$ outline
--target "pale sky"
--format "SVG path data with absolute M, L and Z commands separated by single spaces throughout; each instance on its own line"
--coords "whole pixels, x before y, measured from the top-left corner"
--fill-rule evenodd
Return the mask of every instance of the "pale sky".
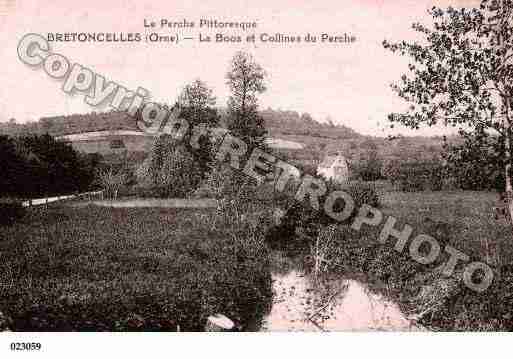
M 358 39 L 354 44 L 293 44 L 201 43 L 194 39 L 176 44 L 120 43 L 51 43 L 51 51 L 65 56 L 73 63 L 79 63 L 132 90 L 141 86 L 151 91 L 152 100 L 173 103 L 182 86 L 198 77 L 214 89 L 219 105 L 225 105 L 229 92 L 224 78 L 231 57 L 238 50 L 250 51 L 268 73 L 268 90 L 260 99 L 260 107 L 307 112 L 319 120 L 331 115 L 334 122 L 346 125 L 364 134 L 383 135 L 377 123 L 386 124 L 387 113 L 400 110 L 406 106 L 390 89 L 390 83 L 398 80 L 407 69 L 407 60 L 384 50 L 381 43 L 384 39 L 393 40 L 414 39 L 416 35 L 410 25 L 416 21 L 428 24 L 432 21 L 425 11 L 433 5 L 470 6 L 475 0 L 370 0 L 290 1 L 264 0 L 242 1 L 169 0 L 148 2 L 139 0 L 85 1 L 75 4 L 68 0 L 38 1 L 24 0 L 0 0 L 0 81 L 0 121 L 16 118 L 20 123 L 42 117 L 74 113 L 86 113 L 97 110 L 85 103 L 82 93 L 69 98 L 61 89 L 62 82 L 51 79 L 41 68 L 32 69 L 18 59 L 16 49 L 19 41 L 26 33 L 73 32 L 131 32 L 150 33 L 143 27 L 144 19 L 179 21 L 186 19 L 197 23 L 203 18 L 224 21 L 257 21 L 257 28 L 246 32 L 238 29 L 238 34 L 261 33 L 303 36 L 307 33 L 341 35 L 349 33 Z M 198 38 L 198 34 L 230 33 L 221 29 L 196 29 L 157 29 L 160 33 L 169 32 Z M 414 133 L 427 135 L 444 132 L 430 129 Z

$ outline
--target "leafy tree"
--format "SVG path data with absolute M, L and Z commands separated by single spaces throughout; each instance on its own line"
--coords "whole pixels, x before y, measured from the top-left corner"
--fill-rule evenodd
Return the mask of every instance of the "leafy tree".
M 258 103 L 257 96 L 267 90 L 264 81 L 266 74 L 262 67 L 256 62 L 250 54 L 243 52 L 237 52 L 231 62 L 229 70 L 226 76 L 227 83 L 232 93 L 228 103 L 229 130 L 237 137 L 246 142 L 250 148 L 254 146 L 263 146 L 266 134 L 265 124 L 263 119 L 258 112 Z
M 212 131 L 219 126 L 220 116 L 215 106 L 215 98 L 211 89 L 202 81 L 198 79 L 193 82 L 184 86 L 178 98 L 174 109 L 178 109 L 180 118 L 186 120 L 189 125 L 188 130 L 182 139 L 178 141 L 163 133 L 155 139 L 150 155 L 137 172 L 138 181 L 142 188 L 150 189 L 151 195 L 162 197 L 170 197 L 183 196 L 188 194 L 197 188 L 201 180 L 205 179 L 210 169 L 213 158 Z M 138 111 L 135 116 L 140 122 L 142 113 Z M 170 110 L 168 106 L 163 107 Z
M 336 127 L 331 116 L 327 116 L 325 120 L 329 127 Z
M 147 172 L 154 195 L 164 198 L 171 197 L 182 197 L 191 193 L 199 186 L 201 180 L 205 178 L 206 173 L 201 163 L 197 160 L 197 156 L 187 148 L 185 144 L 178 142 L 168 135 L 162 135 L 156 138 L 149 160 L 149 167 Z
M 219 126 L 220 119 L 220 115 L 215 107 L 216 99 L 213 95 L 213 91 L 201 80 L 197 79 L 193 83 L 185 85 L 179 96 L 177 102 L 181 110 L 180 116 L 188 121 L 191 126 L 202 124 L 209 128 L 215 127 Z
M 483 129 L 469 133 L 461 132 L 464 139 L 463 144 L 451 144 L 446 140 L 444 146 L 446 149 L 444 156 L 447 165 L 447 171 L 449 175 L 455 179 L 458 188 L 469 190 L 495 190 L 504 188 L 504 173 L 502 169 L 504 168 L 504 141 L 497 137 L 488 135 Z
M 206 131 L 197 139 L 198 143 L 193 145 L 188 141 L 184 141 L 185 146 L 192 152 L 202 168 L 203 171 L 208 171 L 213 159 L 213 155 L 212 150 L 213 148 L 211 139 L 214 138 L 212 131 L 220 125 L 220 115 L 217 109 L 215 108 L 216 100 L 211 89 L 202 81 L 198 79 L 192 83 L 185 86 L 178 98 L 178 105 L 180 108 L 180 117 L 188 121 L 191 129 L 195 128 L 197 129 L 201 127 Z M 185 140 L 190 140 L 194 134 L 190 132 Z
M 0 184 L 1 196 L 17 195 L 20 194 L 22 187 L 22 177 L 28 173 L 28 167 L 25 160 L 18 150 L 15 141 L 7 136 L 0 136 L 0 171 L 2 175 L 0 177 Z
M 78 182 L 80 191 L 90 189 L 96 186 L 97 174 L 100 169 L 105 166 L 104 158 L 101 154 L 97 153 L 81 153 L 77 153 L 81 168 L 80 175 Z
M 25 155 L 31 169 L 32 177 L 27 184 L 35 194 L 46 195 L 75 192 L 80 188 L 80 178 L 83 174 L 83 169 L 78 154 L 70 145 L 60 141 L 56 141 L 51 135 L 46 134 L 41 136 L 36 135 L 20 138 L 21 146 L 25 148 Z
M 0 180 L 1 196 L 29 197 L 65 194 L 89 189 L 94 179 L 94 172 L 100 161 L 77 153 L 69 144 L 59 141 L 48 135 L 33 135 L 14 139 L 4 136 L 0 136 L 0 168 L 2 175 Z
M 314 121 L 312 117 L 309 113 L 303 113 L 300 118 L 301 121 L 307 123 L 305 124 L 310 124 L 314 123 Z
M 483 130 L 489 135 L 495 136 L 504 141 L 503 162 L 503 171 L 505 179 L 505 190 L 509 205 L 510 214 L 513 219 L 513 190 L 511 177 L 513 102 L 513 25 L 513 0 L 482 0 L 479 8 L 463 9 L 455 9 L 451 7 L 446 10 L 434 7 L 429 11 L 434 21 L 434 28 L 429 28 L 416 22 L 412 27 L 426 38 L 424 43 L 403 41 L 399 43 L 384 42 L 384 47 L 394 52 L 411 57 L 413 61 L 409 65 L 410 75 L 402 75 L 401 84 L 392 86 L 397 94 L 411 104 L 406 113 L 395 113 L 388 115 L 392 124 L 399 123 L 418 130 L 421 125 L 432 126 L 439 123 L 459 128 L 470 133 Z
M 191 107 L 197 109 L 202 109 L 215 106 L 216 102 L 216 98 L 213 96 L 213 92 L 204 82 L 197 78 L 194 82 L 185 86 L 184 87 L 178 99 L 178 103 L 183 107 Z

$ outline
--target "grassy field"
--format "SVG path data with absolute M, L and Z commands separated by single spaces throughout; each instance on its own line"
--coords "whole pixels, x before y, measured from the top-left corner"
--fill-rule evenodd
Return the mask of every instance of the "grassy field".
M 410 240 L 417 234 L 427 234 L 437 239 L 442 248 L 448 244 L 470 256 L 471 260 L 488 262 L 494 270 L 494 282 L 484 293 L 478 293 L 466 288 L 458 276 L 447 278 L 438 273 L 439 266 L 448 260 L 448 254 L 442 254 L 436 262 L 430 265 L 418 264 L 410 258 L 406 249 L 400 254 L 394 250 L 394 240 L 382 245 L 377 240 L 381 228 L 366 227 L 358 232 L 346 226 L 338 226 L 334 231 L 335 247 L 330 256 L 333 271 L 348 276 L 357 276 L 376 290 L 398 302 L 405 312 L 417 319 L 421 325 L 434 330 L 478 331 L 485 330 L 513 330 L 513 322 L 510 313 L 513 306 L 513 272 L 511 263 L 513 258 L 511 228 L 505 220 L 495 220 L 493 208 L 497 202 L 497 194 L 482 192 L 418 192 L 414 193 L 386 192 L 381 195 L 382 211 L 398 219 L 395 228 L 400 230 L 407 222 L 414 230 Z M 456 266 L 456 274 L 461 273 L 463 266 Z
M 31 213 L 20 222 L 11 227 L 2 229 L 0 236 L 0 251 L 2 260 L 0 264 L 0 311 L 11 317 L 13 330 L 60 330 L 178 330 L 202 330 L 208 315 L 222 312 L 243 327 L 261 315 L 272 296 L 271 281 L 267 251 L 260 238 L 244 229 L 215 225 L 211 220 L 215 215 L 211 210 L 135 209 L 115 209 L 90 206 L 81 208 L 58 207 Z
M 434 235 L 444 243 L 449 244 L 478 260 L 485 261 L 494 266 L 500 266 L 510 263 L 513 259 L 513 240 L 510 226 L 504 218 L 495 219 L 494 207 L 498 205 L 498 194 L 493 192 L 457 191 L 444 191 L 440 192 L 387 192 L 382 195 L 383 212 L 387 215 L 392 215 L 403 223 L 408 223 L 418 232 L 426 232 L 431 233 L 435 231 Z M 401 228 L 399 223 L 397 228 Z
M 243 328 L 256 322 L 268 308 L 272 295 L 270 272 L 291 265 L 289 261 L 278 262 L 263 243 L 264 233 L 269 227 L 259 210 L 268 208 L 268 204 L 258 204 L 258 209 L 245 208 L 243 216 L 236 208 L 224 208 L 221 214 L 212 209 L 105 208 L 92 206 L 80 207 L 57 207 L 34 212 L 12 227 L 3 228 L 0 234 L 0 286 L 0 311 L 13 318 L 13 330 L 178 330 L 201 330 L 208 315 L 220 312 L 235 320 Z M 495 271 L 494 283 L 485 293 L 478 294 L 451 280 L 438 277 L 435 266 L 420 265 L 407 256 L 398 254 L 391 244 L 382 245 L 376 239 L 381 228 L 366 228 L 358 233 L 341 224 L 330 235 L 334 236 L 336 246 L 329 256 L 333 264 L 332 273 L 344 277 L 357 277 L 401 305 L 405 312 L 418 315 L 419 322 L 430 329 L 457 330 L 512 330 L 513 322 L 509 314 L 513 305 L 512 235 L 508 222 L 493 218 L 498 194 L 482 192 L 424 192 L 408 193 L 382 191 L 381 196 L 381 211 L 398 219 L 396 228 L 400 229 L 406 223 L 413 227 L 414 235 L 420 233 L 432 235 L 443 245 L 450 244 L 475 260 L 489 262 Z M 297 257 L 296 265 L 305 265 Z M 245 218 L 237 223 L 237 217 Z

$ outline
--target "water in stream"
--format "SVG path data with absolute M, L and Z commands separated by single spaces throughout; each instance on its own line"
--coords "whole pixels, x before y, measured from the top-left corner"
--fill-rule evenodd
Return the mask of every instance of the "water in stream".
M 369 292 L 363 284 L 354 280 L 340 280 L 333 284 L 328 294 L 317 301 L 312 281 L 297 271 L 292 271 L 286 274 L 273 274 L 273 285 L 274 295 L 272 309 L 264 318 L 261 325 L 261 331 L 371 331 L 375 330 L 384 331 L 416 331 L 421 330 L 405 317 L 396 304 L 390 302 L 375 294 Z

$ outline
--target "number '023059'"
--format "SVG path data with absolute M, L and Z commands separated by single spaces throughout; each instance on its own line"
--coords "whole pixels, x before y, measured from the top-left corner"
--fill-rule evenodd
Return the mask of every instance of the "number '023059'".
M 33 342 L 12 342 L 10 345 L 10 349 L 13 351 L 39 351 L 42 347 L 41 343 Z

